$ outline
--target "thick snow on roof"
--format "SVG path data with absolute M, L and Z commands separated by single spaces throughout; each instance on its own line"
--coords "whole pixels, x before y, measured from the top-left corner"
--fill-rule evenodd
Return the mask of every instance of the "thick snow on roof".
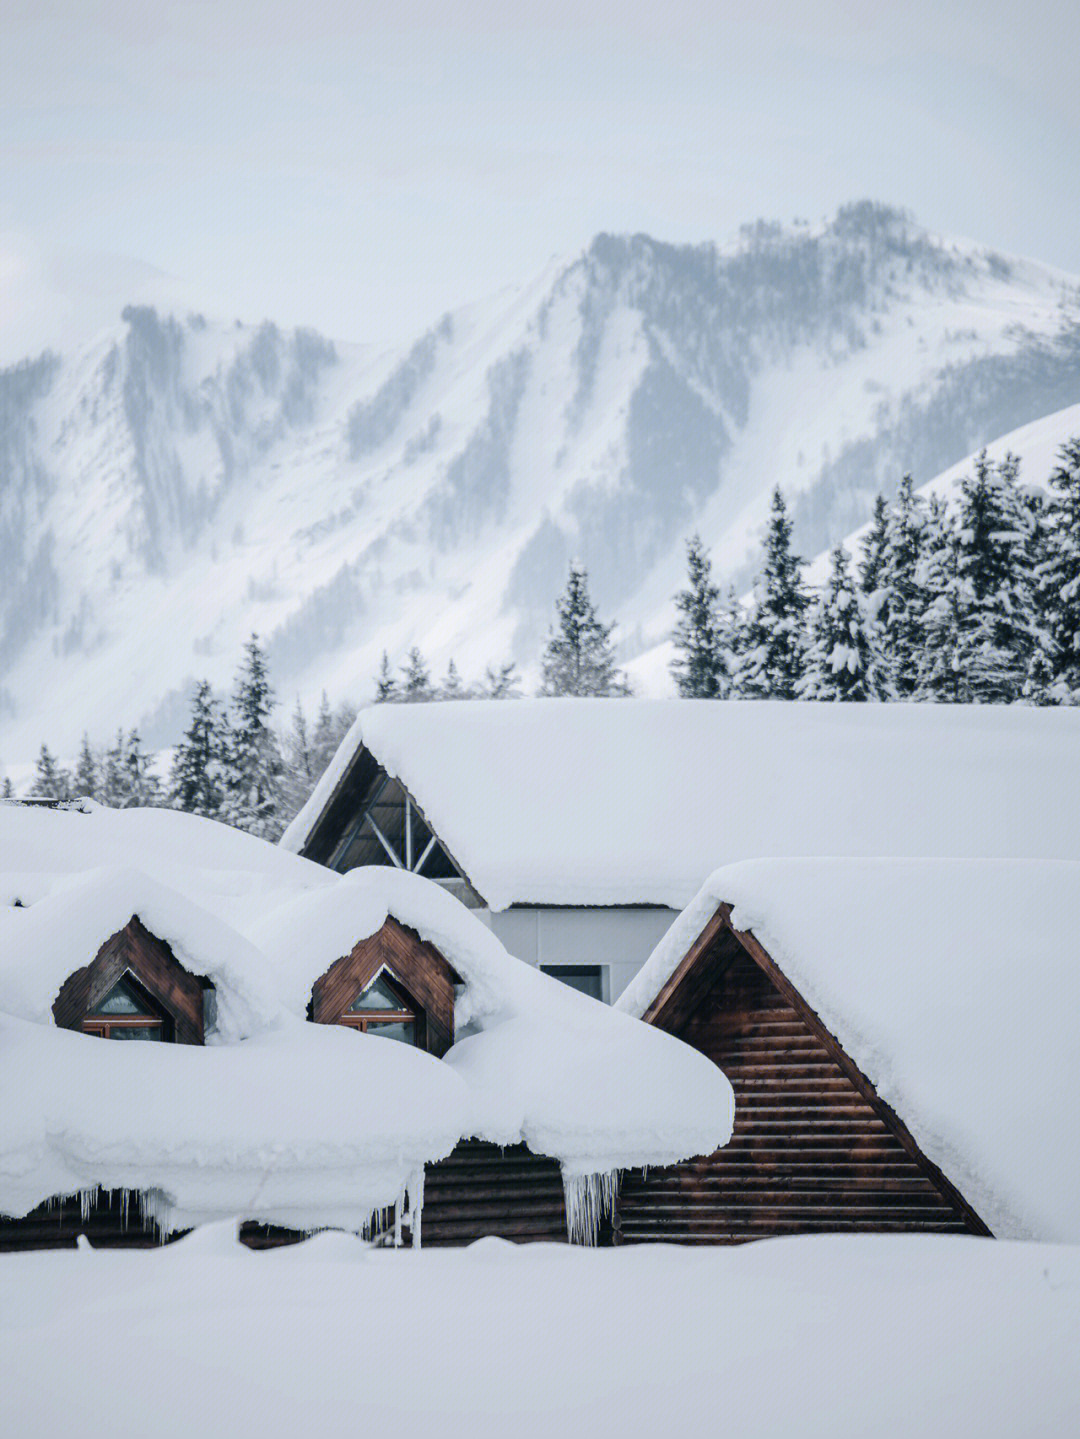
M 1080 1042 L 1080 862 L 805 859 L 741 863 L 717 870 L 667 934 L 616 1005 L 628 1014 L 642 1015 L 721 901 L 732 904 L 735 927 L 750 930 L 939 1167 L 998 1236 L 1080 1241 Z
M 730 1086 L 717 1068 L 693 1050 L 602 1005 L 509 955 L 490 929 L 451 894 L 416 875 L 380 866 L 353 871 L 332 888 L 299 895 L 248 930 L 276 969 L 281 994 L 294 1014 L 303 1015 L 314 981 L 361 939 L 378 931 L 389 914 L 438 947 L 464 981 L 454 1012 L 458 1037 L 445 1062 L 467 1080 L 472 1102 L 467 1133 L 502 1145 L 525 1141 L 533 1150 L 559 1159 L 566 1174 L 586 1174 L 634 1165 L 660 1165 L 690 1154 L 710 1152 L 729 1139 L 733 1114 Z
M 240 1040 L 266 1024 L 281 1008 L 270 984 L 270 970 L 256 948 L 225 922 L 139 870 L 104 868 L 61 877 L 38 902 L 0 909 L 0 1011 L 40 1023 L 51 1023 L 51 1007 L 65 979 L 95 956 L 102 945 L 135 915 L 151 933 L 168 944 L 179 962 L 189 973 L 212 980 L 217 993 L 217 1032 L 223 1042 Z
M 107 866 L 147 870 L 198 905 L 232 910 L 265 906 L 265 895 L 327 884 L 326 869 L 283 852 L 280 848 L 219 822 L 165 809 L 114 809 L 83 799 L 77 809 L 53 809 L 0 802 L 0 904 L 17 899 L 29 903 L 56 882 L 57 877 Z
M 362 711 L 318 788 L 280 842 L 287 849 L 301 849 L 362 743 L 406 787 L 476 889 L 494 910 L 516 903 L 591 905 L 650 903 L 682 908 L 714 865 L 768 855 L 916 855 L 1070 858 L 1080 856 L 1080 711 L 1015 707 L 670 700 L 543 700 L 376 706 Z
M 0 876 L 0 1212 L 22 1214 L 53 1195 L 102 1186 L 157 1191 L 162 1221 L 170 1227 L 235 1213 L 279 1224 L 360 1226 L 374 1208 L 396 1203 L 421 1169 L 468 1135 L 529 1146 L 562 1162 L 571 1210 L 596 1198 L 594 1177 L 635 1164 L 659 1164 L 714 1149 L 731 1134 L 732 1092 L 723 1074 L 695 1051 L 562 985 L 508 955 L 489 929 L 449 893 L 421 877 L 381 867 L 340 877 L 244 835 L 235 847 L 225 827 L 167 812 L 50 812 L 0 805 L 0 862 L 18 862 L 22 870 Z M 218 1015 L 205 1047 L 150 1044 L 117 1045 L 54 1027 L 50 1009 L 59 988 L 135 915 L 171 947 L 181 965 L 215 983 Z M 313 982 L 359 941 L 377 931 L 389 915 L 433 941 L 463 979 L 455 1011 L 460 1040 L 443 1060 L 383 1038 L 304 1021 Z M 141 868 L 101 865 L 101 858 L 132 853 L 123 832 L 137 837 Z M 205 872 L 209 881 L 201 905 L 188 898 Z M 214 868 L 221 856 L 236 860 L 233 869 Z M 179 872 L 185 894 L 170 887 Z

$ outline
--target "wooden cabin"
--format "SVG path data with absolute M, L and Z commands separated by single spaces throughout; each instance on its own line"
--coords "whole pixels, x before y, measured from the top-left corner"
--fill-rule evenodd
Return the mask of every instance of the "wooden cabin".
M 965 1198 L 921 1150 L 898 1114 L 884 1100 L 754 935 L 733 925 L 731 905 L 721 902 L 641 1017 L 688 1043 L 712 1059 L 727 1074 L 735 1093 L 735 1126 L 729 1145 L 709 1156 L 666 1168 L 626 1174 L 619 1190 L 615 1242 L 734 1243 L 762 1237 L 825 1232 L 916 1232 L 990 1234 L 987 1226 Z

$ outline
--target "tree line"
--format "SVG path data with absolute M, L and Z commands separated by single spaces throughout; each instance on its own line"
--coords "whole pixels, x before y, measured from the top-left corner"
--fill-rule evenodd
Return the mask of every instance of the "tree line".
M 843 544 L 833 548 L 826 582 L 816 595 L 806 582 L 805 563 L 791 549 L 791 524 L 781 492 L 775 490 L 752 600 L 744 604 L 732 587 L 723 598 L 700 538 L 689 540 L 687 585 L 674 597 L 678 614 L 671 671 L 679 693 L 687 697 L 1080 704 L 1080 437 L 1063 445 L 1046 493 L 1021 487 L 1018 459 L 1010 454 L 996 464 L 980 453 L 951 507 L 940 497 L 923 498 L 906 475 L 892 503 L 880 495 L 854 565 Z M 162 805 L 214 818 L 273 840 L 306 802 L 356 716 L 352 705 L 332 708 L 324 692 L 313 726 L 297 700 L 289 725 L 280 733 L 270 721 L 277 703 L 258 636 L 250 636 L 227 705 L 204 679 L 192 692 L 188 725 L 163 779 L 134 728 L 97 750 L 84 735 L 76 764 L 69 771 L 42 745 L 29 796 L 62 800 L 88 796 L 115 807 Z M 631 696 L 629 681 L 616 664 L 611 624 L 598 618 L 583 565 L 572 564 L 541 659 L 540 696 Z M 384 650 L 374 689 L 379 704 L 519 698 L 523 685 L 515 663 L 489 666 L 477 682 L 464 682 L 453 660 L 439 681 L 415 645 L 396 669 Z M 1 797 L 15 797 L 10 780 L 4 780 Z
M 699 537 L 689 540 L 687 586 L 675 597 L 678 614 L 671 671 L 680 695 L 696 697 L 1061 704 L 1080 704 L 1080 442 L 1080 437 L 1063 445 L 1046 493 L 1020 486 L 1018 458 L 1010 454 L 995 465 L 982 451 L 950 507 L 941 497 L 922 498 L 906 475 L 893 502 L 879 496 L 855 566 L 842 544 L 830 552 L 828 577 L 817 596 L 806 586 L 804 562 L 791 551 L 791 524 L 779 488 L 774 492 L 761 565 L 748 606 L 731 591 L 723 600 Z

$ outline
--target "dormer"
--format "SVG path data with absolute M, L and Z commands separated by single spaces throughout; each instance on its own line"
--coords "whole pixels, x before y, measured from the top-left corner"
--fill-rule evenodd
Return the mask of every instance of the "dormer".
M 339 1024 L 379 1036 L 411 1043 L 441 1058 L 454 1041 L 454 987 L 461 979 L 435 946 L 421 939 L 415 931 L 388 917 L 379 931 L 357 943 L 349 953 L 338 960 L 313 984 L 309 1016 L 317 1023 Z
M 206 988 L 203 981 L 183 968 L 166 942 L 153 935 L 134 914 L 126 925 L 106 940 L 90 963 L 74 972 L 63 984 L 51 1008 L 57 1026 L 112 1039 L 133 1039 L 191 1044 L 204 1043 Z

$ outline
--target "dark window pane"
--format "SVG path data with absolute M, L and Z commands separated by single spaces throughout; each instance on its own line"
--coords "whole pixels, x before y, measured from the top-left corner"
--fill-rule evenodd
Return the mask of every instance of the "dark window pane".
M 602 966 L 541 966 L 542 972 L 546 973 L 573 988 L 598 1000 L 603 999 Z
M 350 1012 L 361 1012 L 365 1010 L 400 1010 L 407 1007 L 403 1002 L 401 997 L 390 985 L 383 974 L 380 974 L 363 990 L 350 1007 Z
M 148 1013 L 145 1001 L 138 996 L 130 985 L 121 979 L 91 1012 L 95 1014 L 140 1015 Z
M 121 1040 L 162 1040 L 162 1029 L 161 1025 L 147 1026 L 126 1026 L 115 1025 L 110 1028 L 110 1038 Z
M 415 1044 L 415 1024 L 411 1022 L 388 1022 L 372 1021 L 367 1028 L 367 1034 L 398 1040 L 408 1044 Z

